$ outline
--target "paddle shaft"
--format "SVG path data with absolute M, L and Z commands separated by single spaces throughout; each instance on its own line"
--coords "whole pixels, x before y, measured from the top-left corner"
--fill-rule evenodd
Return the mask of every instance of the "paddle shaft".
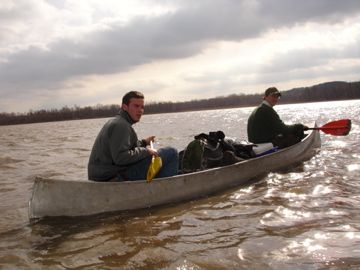
M 329 130 L 344 129 L 349 129 L 349 127 L 347 126 L 340 126 L 338 127 L 319 127 L 307 128 L 307 130 Z

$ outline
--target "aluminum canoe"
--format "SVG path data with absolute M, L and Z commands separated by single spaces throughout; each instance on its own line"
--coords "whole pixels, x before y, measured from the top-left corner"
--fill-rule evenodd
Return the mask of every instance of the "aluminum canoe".
M 136 181 L 110 182 L 97 182 L 86 180 L 62 180 L 38 178 L 35 179 L 29 204 L 29 219 L 57 216 L 84 216 L 98 214 L 107 212 L 124 211 L 139 209 L 194 199 L 212 194 L 234 186 L 245 184 L 256 177 L 300 163 L 313 157 L 321 145 L 319 130 L 313 130 L 310 134 L 297 144 L 270 154 L 250 159 L 231 165 L 198 172 L 174 176 L 166 178 L 156 179 L 149 183 L 144 180 Z

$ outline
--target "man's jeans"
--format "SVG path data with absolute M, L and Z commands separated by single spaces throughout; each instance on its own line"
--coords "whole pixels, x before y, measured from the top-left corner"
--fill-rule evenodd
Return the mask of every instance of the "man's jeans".
M 171 176 L 178 174 L 178 152 L 175 148 L 167 147 L 158 149 L 159 156 L 160 156 L 162 160 L 162 167 L 158 173 L 154 178 L 159 178 Z M 150 156 L 132 165 L 127 169 L 125 173 L 126 177 L 126 180 L 142 180 L 146 179 L 147 172 L 152 158 L 152 156 Z M 125 180 L 122 176 L 118 176 L 118 181 Z

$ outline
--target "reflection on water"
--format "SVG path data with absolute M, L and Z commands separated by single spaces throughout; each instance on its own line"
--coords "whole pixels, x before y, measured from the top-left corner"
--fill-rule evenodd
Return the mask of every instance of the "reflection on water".
M 360 201 L 360 158 L 358 145 L 360 134 L 358 117 L 360 101 L 352 101 L 282 106 L 276 108 L 286 123 L 306 120 L 305 124 L 309 125 L 316 120 L 321 125 L 329 121 L 342 118 L 350 118 L 353 122 L 351 134 L 345 137 L 336 137 L 322 134 L 322 149 L 314 158 L 288 170 L 272 172 L 247 184 L 210 197 L 183 203 L 128 213 L 118 213 L 79 218 L 51 218 L 30 225 L 27 216 L 27 204 L 35 176 L 65 179 L 86 179 L 86 164 L 95 137 L 106 119 L 87 120 L 0 127 L 0 192 L 1 196 L 0 243 L 0 268 L 41 269 L 360 269 L 360 212 L 358 208 Z M 182 150 L 194 135 L 203 132 L 223 130 L 227 136 L 246 139 L 246 120 L 252 108 L 220 110 L 145 116 L 135 127 L 140 137 L 156 134 L 158 147 L 170 144 Z M 336 118 L 328 117 L 336 114 Z

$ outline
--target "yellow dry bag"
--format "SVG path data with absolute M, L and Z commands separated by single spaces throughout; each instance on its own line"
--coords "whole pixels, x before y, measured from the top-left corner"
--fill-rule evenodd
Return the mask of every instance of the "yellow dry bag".
M 147 176 L 146 178 L 148 182 L 152 181 L 152 180 L 157 174 L 161 168 L 162 166 L 162 162 L 161 157 L 153 155 L 147 172 Z M 151 140 L 150 145 L 151 149 L 155 149 L 153 147 L 153 143 Z

